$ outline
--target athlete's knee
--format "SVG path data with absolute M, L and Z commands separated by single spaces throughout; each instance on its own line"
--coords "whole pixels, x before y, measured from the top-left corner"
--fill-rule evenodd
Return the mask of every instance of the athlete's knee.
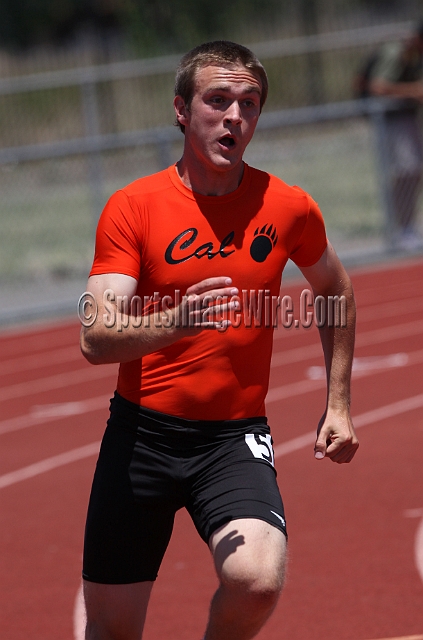
M 225 567 L 220 576 L 221 588 L 226 591 L 246 607 L 252 606 L 256 609 L 265 610 L 272 609 L 275 605 L 281 593 L 283 587 L 285 574 L 285 563 L 282 558 L 273 565 L 264 566 L 253 561 L 238 563 L 233 563 L 229 566 Z
M 278 599 L 284 583 L 286 556 L 286 538 L 280 530 L 260 520 L 246 519 L 233 522 L 219 530 L 211 540 L 211 548 L 213 553 L 222 596 L 235 603 L 248 615 L 250 610 L 263 612 L 271 611 Z
M 245 609 L 254 611 L 259 615 L 266 614 L 274 609 L 282 590 L 282 584 L 275 582 L 256 581 L 242 585 L 240 591 L 241 601 Z
M 249 625 L 253 624 L 254 628 L 258 623 L 259 625 L 270 616 L 276 605 L 279 599 L 281 591 L 281 587 L 275 583 L 267 584 L 262 582 L 236 581 L 238 582 L 222 583 L 219 588 L 221 596 L 230 606 L 231 615 L 235 615 Z

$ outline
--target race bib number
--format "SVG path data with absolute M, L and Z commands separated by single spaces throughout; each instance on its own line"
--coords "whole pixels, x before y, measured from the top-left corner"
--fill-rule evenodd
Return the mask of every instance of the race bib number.
M 272 444 L 271 435 L 269 434 L 264 435 L 254 434 L 245 434 L 245 441 L 252 453 L 255 458 L 260 458 L 268 462 L 274 467 L 274 454 Z

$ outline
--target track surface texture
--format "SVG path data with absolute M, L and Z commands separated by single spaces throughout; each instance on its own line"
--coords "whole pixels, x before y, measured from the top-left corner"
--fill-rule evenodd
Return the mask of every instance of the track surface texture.
M 325 403 L 325 384 L 322 373 L 323 362 L 317 328 L 280 328 L 276 331 L 267 409 L 274 440 L 278 479 L 285 504 L 288 524 L 290 557 L 287 586 L 273 616 L 257 638 L 261 640 L 336 640 L 423 639 L 423 295 L 423 259 L 351 271 L 358 305 L 358 327 L 353 382 L 353 414 L 361 446 L 351 465 L 334 465 L 330 460 L 316 461 L 313 456 L 314 433 Z M 82 640 L 82 610 L 78 599 L 84 521 L 96 454 L 107 416 L 108 400 L 114 392 L 117 366 L 92 367 L 83 360 L 78 347 L 79 322 L 72 320 L 4 331 L 0 336 L 0 403 L 0 506 L 1 510 L 0 637 L 4 640 Z M 198 537 L 187 514 L 179 511 L 170 545 L 153 592 L 143 640 L 199 640 L 204 630 L 209 600 L 217 584 L 207 548 Z M 281 293 L 290 295 L 297 306 L 305 281 L 284 283 Z

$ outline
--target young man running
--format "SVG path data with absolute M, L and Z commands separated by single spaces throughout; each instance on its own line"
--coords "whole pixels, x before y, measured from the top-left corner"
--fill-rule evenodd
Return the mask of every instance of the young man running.
M 328 397 L 315 446 L 315 457 L 350 463 L 358 446 L 349 411 L 355 315 L 353 293 L 349 278 L 326 238 L 323 220 L 315 202 L 304 191 L 243 163 L 243 154 L 252 137 L 267 95 L 267 76 L 261 64 L 248 48 L 221 41 L 203 44 L 184 56 L 177 71 L 174 105 L 177 123 L 185 135 L 183 155 L 177 164 L 159 173 L 136 181 L 112 196 L 99 221 L 94 262 L 86 288 L 99 309 L 95 321 L 82 329 L 81 351 L 92 364 L 120 362 L 116 391 L 95 474 L 87 519 L 83 570 L 88 640 L 140 640 L 150 593 L 171 534 L 175 510 L 186 507 L 200 535 L 209 546 L 220 585 L 212 600 L 204 640 L 246 640 L 256 635 L 274 609 L 282 588 L 286 555 L 286 529 L 284 509 L 275 476 L 272 442 L 264 405 L 268 385 L 272 344 L 272 322 L 249 322 L 245 312 L 246 296 L 278 295 L 283 269 L 289 257 L 299 266 L 317 296 L 346 296 L 347 327 L 322 327 L 321 334 L 328 375 Z

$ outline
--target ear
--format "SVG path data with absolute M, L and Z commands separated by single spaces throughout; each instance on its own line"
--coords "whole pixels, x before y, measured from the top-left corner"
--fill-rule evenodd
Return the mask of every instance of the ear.
M 186 126 L 189 120 L 189 110 L 186 106 L 184 99 L 180 96 L 175 96 L 174 101 L 174 106 L 176 118 L 177 122 L 181 125 Z

